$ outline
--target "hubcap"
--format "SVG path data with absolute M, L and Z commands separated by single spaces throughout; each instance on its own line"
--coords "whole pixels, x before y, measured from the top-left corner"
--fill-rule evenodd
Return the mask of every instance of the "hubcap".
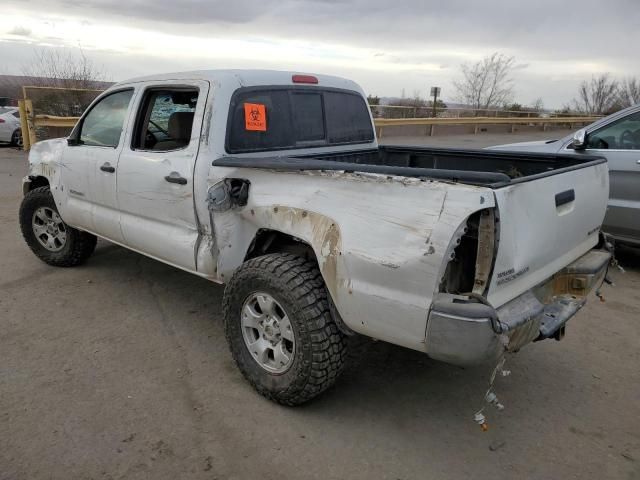
M 34 213 L 32 219 L 32 226 L 34 234 L 39 243 L 48 250 L 54 252 L 59 251 L 65 246 L 67 235 L 66 226 L 57 212 L 48 207 L 39 207 Z
M 295 349 L 295 339 L 289 318 L 283 308 L 271 295 L 260 292 L 252 293 L 245 301 L 241 313 L 241 322 L 243 337 L 247 348 L 257 363 L 264 369 L 271 373 L 284 373 L 292 365 Z

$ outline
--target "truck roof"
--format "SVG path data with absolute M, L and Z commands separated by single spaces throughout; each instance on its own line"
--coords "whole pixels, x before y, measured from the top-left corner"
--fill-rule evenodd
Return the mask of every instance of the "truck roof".
M 295 75 L 311 75 L 317 78 L 319 86 L 353 90 L 364 93 L 358 84 L 351 80 L 335 76 L 291 71 L 240 69 L 215 69 L 213 70 L 205 70 L 167 73 L 157 74 L 129 79 L 118 82 L 115 86 L 132 83 L 152 81 L 181 80 L 204 80 L 214 82 L 221 82 L 230 81 L 241 86 L 276 85 L 294 85 L 292 78 Z

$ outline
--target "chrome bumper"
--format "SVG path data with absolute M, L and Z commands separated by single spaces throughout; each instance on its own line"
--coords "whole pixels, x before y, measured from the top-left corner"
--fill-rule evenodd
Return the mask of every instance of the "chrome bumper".
M 494 361 L 505 351 L 516 351 L 530 342 L 547 338 L 562 338 L 566 322 L 585 304 L 588 293 L 601 283 L 606 273 L 611 254 L 601 250 L 592 250 L 540 285 L 528 291 L 497 309 L 471 298 L 462 296 L 449 296 L 435 301 L 429 316 L 426 339 L 427 354 L 432 358 L 456 365 L 468 366 Z

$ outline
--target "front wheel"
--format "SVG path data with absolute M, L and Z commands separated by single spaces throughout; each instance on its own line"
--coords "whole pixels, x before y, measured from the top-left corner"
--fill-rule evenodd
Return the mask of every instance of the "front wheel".
M 75 229 L 66 225 L 60 216 L 49 188 L 45 186 L 33 189 L 26 194 L 21 204 L 19 216 L 21 231 L 26 243 L 38 258 L 53 266 L 70 267 L 83 263 L 94 251 L 97 239 L 94 235 Z
M 316 264 L 291 254 L 270 254 L 250 260 L 240 267 L 225 288 L 224 302 L 225 332 L 233 358 L 244 376 L 260 394 L 279 403 L 287 405 L 298 405 L 310 400 L 330 387 L 341 373 L 346 356 L 346 338 L 339 330 L 330 313 L 326 288 Z

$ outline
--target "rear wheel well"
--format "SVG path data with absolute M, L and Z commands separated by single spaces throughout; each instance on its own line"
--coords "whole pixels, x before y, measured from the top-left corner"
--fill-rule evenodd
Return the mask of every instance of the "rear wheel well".
M 310 245 L 297 237 L 274 230 L 266 229 L 260 229 L 256 234 L 249 248 L 245 257 L 245 261 L 260 256 L 273 253 L 291 253 L 295 255 L 317 263 L 317 259 L 315 253 Z

